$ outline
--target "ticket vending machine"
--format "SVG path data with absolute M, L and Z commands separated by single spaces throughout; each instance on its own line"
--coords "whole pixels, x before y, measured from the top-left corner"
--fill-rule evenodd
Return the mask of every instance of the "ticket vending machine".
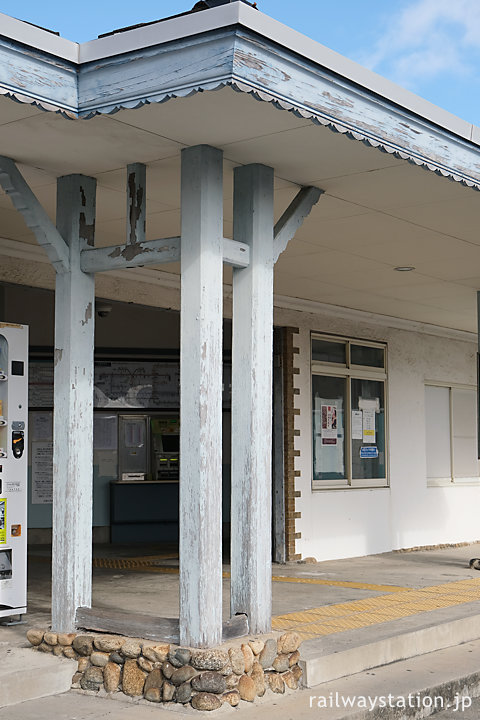
M 27 567 L 27 446 L 28 398 L 28 330 L 26 326 L 0 322 L 0 619 L 26 613 Z

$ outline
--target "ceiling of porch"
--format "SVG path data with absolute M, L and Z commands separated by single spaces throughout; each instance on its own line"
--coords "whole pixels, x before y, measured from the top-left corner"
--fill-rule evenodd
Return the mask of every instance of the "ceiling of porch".
M 125 237 L 125 166 L 134 161 L 147 163 L 147 239 L 180 235 L 180 149 L 203 142 L 221 148 L 225 158 L 225 236 L 232 237 L 233 170 L 236 165 L 256 162 L 274 166 L 276 181 L 275 214 L 277 220 L 302 185 L 316 185 L 326 192 L 276 265 L 275 292 L 280 295 L 314 301 L 463 330 L 476 331 L 476 291 L 480 286 L 480 195 L 476 191 L 375 149 L 242 93 L 226 88 L 135 110 L 123 110 L 113 115 L 75 121 L 0 97 L 0 154 L 14 158 L 51 218 L 55 217 L 56 177 L 73 172 L 94 176 L 98 179 L 97 210 L 97 245 L 121 244 Z M 0 193 L 0 253 L 8 255 L 10 246 L 5 240 L 34 244 L 35 239 L 6 196 Z M 163 265 L 162 272 L 179 273 L 178 265 Z M 396 266 L 415 266 L 414 272 L 395 272 Z M 230 282 L 230 271 L 226 268 L 226 283 Z

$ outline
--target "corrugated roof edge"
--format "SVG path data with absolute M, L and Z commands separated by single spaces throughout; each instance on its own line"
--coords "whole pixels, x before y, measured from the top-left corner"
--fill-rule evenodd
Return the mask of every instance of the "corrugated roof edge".
M 221 28 L 238 24 L 354 83 L 359 86 L 476 145 L 480 145 L 480 128 L 460 118 L 369 70 L 328 48 L 241 2 L 234 3 L 178 17 L 85 43 L 80 45 L 0 13 L 1 35 L 72 62 L 84 64 Z

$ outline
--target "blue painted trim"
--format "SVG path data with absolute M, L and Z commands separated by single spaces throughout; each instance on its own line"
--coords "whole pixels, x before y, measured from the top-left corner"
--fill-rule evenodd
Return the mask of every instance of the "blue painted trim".
M 0 92 L 22 102 L 28 101 L 50 110 L 64 111 L 68 114 L 78 115 L 78 68 L 75 64 L 50 56 L 43 52 L 34 50 L 0 36 Z
M 389 153 L 471 186 L 480 187 L 480 151 L 478 146 L 365 89 L 247 29 L 236 25 L 78 66 L 0 37 L 0 91 L 20 101 L 33 101 L 41 107 L 81 118 L 89 118 L 99 114 L 111 114 L 121 109 L 136 108 L 149 103 L 162 103 L 173 97 L 185 97 L 195 93 L 230 86 L 237 91 L 251 93 L 255 98 L 289 111 Z

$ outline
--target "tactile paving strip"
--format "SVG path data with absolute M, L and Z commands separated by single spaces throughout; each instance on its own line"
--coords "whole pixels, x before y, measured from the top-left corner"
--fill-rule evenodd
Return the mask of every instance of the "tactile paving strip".
M 310 584 L 374 591 L 389 594 L 346 602 L 334 605 L 328 605 L 274 617 L 272 621 L 272 630 L 296 630 L 303 640 L 392 621 L 424 612 L 450 607 L 480 600 L 480 578 L 462 580 L 418 589 L 395 586 L 330 580 L 317 578 L 302 578 L 286 576 L 272 576 L 272 582 L 280 582 Z M 171 553 L 162 555 L 126 558 L 117 557 L 105 558 L 93 558 L 93 566 L 97 568 L 165 574 L 179 574 L 178 565 L 169 565 L 165 563 L 178 561 L 178 555 Z M 42 556 L 32 556 L 28 559 L 43 562 L 51 560 Z M 230 572 L 223 572 L 223 578 L 230 578 Z
M 441 608 L 452 607 L 457 605 L 480 600 L 480 579 L 468 579 L 424 588 L 400 591 L 392 595 L 381 596 L 339 604 L 326 606 L 295 613 L 288 613 L 274 618 L 272 624 L 273 630 L 296 630 L 303 640 L 319 636 L 351 630 L 391 621 Z

